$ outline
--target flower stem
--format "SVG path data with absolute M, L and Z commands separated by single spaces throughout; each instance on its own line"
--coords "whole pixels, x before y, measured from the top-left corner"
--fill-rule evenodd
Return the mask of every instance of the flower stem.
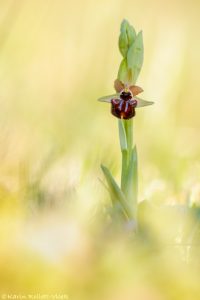
M 135 145 L 133 148 L 133 121 L 134 120 L 130 119 L 128 120 L 119 120 L 119 135 L 122 155 L 122 159 L 121 180 L 121 189 L 123 192 L 132 210 L 132 215 L 134 216 L 134 220 L 137 221 L 137 193 L 138 187 L 137 164 L 137 154 Z M 124 136 L 122 134 L 123 132 Z M 123 138 L 123 143 L 122 141 Z

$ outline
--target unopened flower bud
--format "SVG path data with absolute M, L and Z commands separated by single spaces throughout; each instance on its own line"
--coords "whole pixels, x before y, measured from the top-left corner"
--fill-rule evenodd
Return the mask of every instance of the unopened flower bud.
M 129 21 L 123 20 L 122 24 L 121 25 L 119 40 L 119 49 L 123 57 L 126 58 L 128 51 L 130 47 L 133 43 L 136 37 L 136 33 L 134 28 L 127 22 Z

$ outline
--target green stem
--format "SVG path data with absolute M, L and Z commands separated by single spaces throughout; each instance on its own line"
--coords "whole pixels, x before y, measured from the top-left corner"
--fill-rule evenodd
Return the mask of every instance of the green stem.
M 121 190 L 122 190 L 125 195 L 126 193 L 126 182 L 127 174 L 128 158 L 128 151 L 126 150 L 122 150 L 122 163 L 121 178 Z
M 123 120 L 126 134 L 127 142 L 128 157 L 127 158 L 127 165 L 129 165 L 131 154 L 131 153 L 133 146 L 133 119 L 128 119 L 130 120 Z
M 129 120 L 123 120 L 121 121 L 123 125 L 124 129 L 125 136 L 126 142 L 126 149 L 122 149 L 121 147 L 122 155 L 122 163 L 121 180 L 121 187 L 122 191 L 126 194 L 127 190 L 127 175 L 130 163 L 132 150 L 133 146 L 133 120 L 131 119 Z
M 138 184 L 137 167 L 137 155 L 135 146 L 133 149 L 133 120 L 131 119 L 129 120 L 123 120 L 119 122 L 121 122 L 121 126 L 119 126 L 119 131 L 120 141 L 122 141 L 122 127 L 124 130 L 123 135 L 124 133 L 123 144 L 123 148 L 122 146 L 122 142 L 120 143 L 121 145 L 122 159 L 121 182 L 121 189 L 125 195 L 126 198 L 132 210 L 132 213 L 134 217 L 134 218 L 136 222 L 137 216 L 137 189 Z

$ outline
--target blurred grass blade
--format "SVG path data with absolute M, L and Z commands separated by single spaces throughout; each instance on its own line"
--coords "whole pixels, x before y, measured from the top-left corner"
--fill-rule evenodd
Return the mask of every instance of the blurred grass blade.
M 101 165 L 101 168 L 103 172 L 106 179 L 108 185 L 111 198 L 114 202 L 113 204 L 120 203 L 125 213 L 129 219 L 132 219 L 133 215 L 132 216 L 132 212 L 127 202 L 123 193 L 116 182 L 112 176 L 110 172 L 105 166 Z
M 121 120 L 122 119 L 118 120 L 119 133 L 120 143 L 121 151 L 126 150 L 127 150 L 127 142 L 126 133 L 123 121 Z

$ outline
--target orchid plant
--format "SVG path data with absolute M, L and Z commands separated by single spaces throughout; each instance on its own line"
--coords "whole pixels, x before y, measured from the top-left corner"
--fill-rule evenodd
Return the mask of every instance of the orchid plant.
M 133 26 L 132 27 L 126 19 L 122 21 L 119 39 L 119 49 L 123 58 L 120 65 L 117 78 L 114 83 L 115 94 L 99 98 L 98 100 L 102 102 L 106 102 L 111 104 L 111 114 L 118 118 L 119 137 L 122 157 L 121 178 L 121 185 L 119 186 L 111 174 L 108 168 L 103 165 L 101 165 L 108 187 L 109 194 L 112 201 L 112 211 L 114 216 L 118 215 L 124 220 L 133 221 L 137 225 L 138 189 L 138 176 L 137 167 L 138 163 L 136 146 L 133 140 L 133 118 L 135 115 L 135 109 L 145 106 L 153 104 L 153 102 L 143 100 L 137 96 L 143 89 L 135 85 L 143 64 L 143 36 L 141 31 L 137 34 Z

